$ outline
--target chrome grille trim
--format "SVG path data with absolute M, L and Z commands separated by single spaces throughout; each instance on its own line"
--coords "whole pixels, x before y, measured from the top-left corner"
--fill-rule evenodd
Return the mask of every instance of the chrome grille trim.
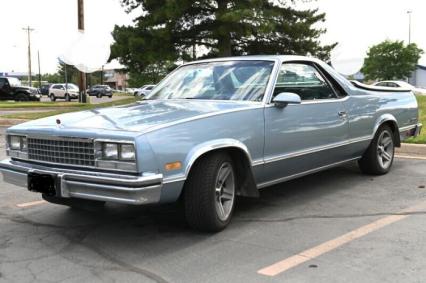
M 59 164 L 91 167 L 95 167 L 95 152 L 94 141 L 91 139 L 80 139 L 64 137 L 56 137 L 42 138 L 29 136 L 27 139 L 28 145 L 28 160 Z

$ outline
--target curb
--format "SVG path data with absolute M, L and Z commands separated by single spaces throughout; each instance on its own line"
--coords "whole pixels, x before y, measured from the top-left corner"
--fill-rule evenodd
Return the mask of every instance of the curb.
M 396 153 L 397 155 L 414 156 L 425 157 L 426 159 L 426 145 L 416 144 L 412 144 L 402 143 L 400 148 L 396 148 L 395 154 Z

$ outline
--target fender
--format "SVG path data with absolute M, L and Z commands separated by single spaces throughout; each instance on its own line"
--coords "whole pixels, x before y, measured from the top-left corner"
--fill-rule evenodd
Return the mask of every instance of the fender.
M 399 128 L 398 123 L 396 119 L 392 114 L 386 113 L 387 114 L 382 114 L 376 121 L 374 127 L 372 136 L 372 140 L 374 138 L 380 126 L 387 122 L 391 122 L 393 124 L 394 128 L 394 132 L 395 146 L 399 147 L 401 145 L 400 138 Z
M 234 139 L 219 139 L 215 140 L 212 140 L 198 145 L 193 148 L 188 154 L 185 160 L 185 178 L 187 178 L 190 171 L 193 165 L 200 156 L 211 151 L 219 149 L 230 148 L 236 148 L 242 150 L 245 154 L 251 166 L 252 166 L 253 162 L 249 151 L 246 145 L 239 141 Z

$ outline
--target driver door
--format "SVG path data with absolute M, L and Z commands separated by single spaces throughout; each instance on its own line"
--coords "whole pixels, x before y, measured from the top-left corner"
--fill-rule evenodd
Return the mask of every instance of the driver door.
M 337 162 L 344 160 L 347 154 L 344 149 L 338 145 L 345 142 L 349 136 L 349 127 L 344 106 L 337 94 L 329 83 L 316 66 L 309 62 L 283 63 L 279 74 L 273 96 L 283 92 L 294 93 L 301 97 L 302 104 L 289 104 L 283 108 L 276 107 L 272 104 L 265 107 L 265 147 L 264 152 L 265 172 L 264 179 L 260 182 L 265 186 L 294 177 Z
M 6 100 L 11 99 L 10 90 L 10 86 L 7 79 L 5 78 L 0 78 L 0 100 Z

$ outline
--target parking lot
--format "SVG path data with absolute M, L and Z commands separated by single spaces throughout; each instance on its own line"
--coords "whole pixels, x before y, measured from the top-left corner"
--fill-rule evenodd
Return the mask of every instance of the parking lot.
M 226 230 L 217 234 L 203 234 L 192 231 L 184 223 L 175 206 L 151 207 L 131 207 L 119 205 L 107 205 L 104 210 L 80 211 L 43 202 L 37 194 L 0 182 L 0 282 L 26 282 L 43 281 L 88 282 L 277 282 L 423 282 L 426 277 L 426 214 L 426 160 L 396 159 L 393 170 L 386 176 L 375 177 L 362 175 L 354 165 L 348 165 L 264 189 L 259 199 L 239 199 L 234 220 Z M 4 129 L 0 130 L 0 157 L 4 158 Z

